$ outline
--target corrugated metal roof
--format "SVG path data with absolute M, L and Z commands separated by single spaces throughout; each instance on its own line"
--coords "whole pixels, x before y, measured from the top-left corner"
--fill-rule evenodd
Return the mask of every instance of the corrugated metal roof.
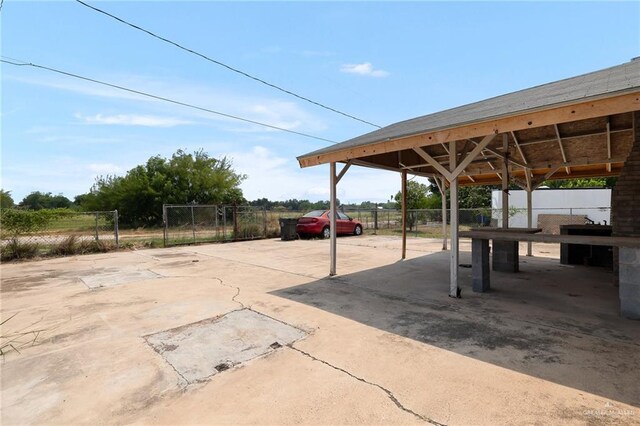
M 620 65 L 578 76 L 503 95 L 466 105 L 396 123 L 352 139 L 302 155 L 298 159 L 334 152 L 413 135 L 435 131 L 493 119 L 575 103 L 636 90 L 640 88 L 640 59 L 636 59 Z

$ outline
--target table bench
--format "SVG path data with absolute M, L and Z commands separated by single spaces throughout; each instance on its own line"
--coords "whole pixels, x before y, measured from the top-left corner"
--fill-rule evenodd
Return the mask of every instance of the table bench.
M 546 243 L 563 243 L 619 247 L 618 264 L 618 274 L 620 310 L 622 316 L 633 319 L 640 319 L 640 237 L 597 236 L 583 235 L 559 235 L 532 233 L 512 231 L 513 232 L 490 230 L 459 231 L 459 237 L 472 238 L 472 287 L 474 292 L 484 292 L 490 289 L 489 252 L 489 240 L 500 241 L 510 241 L 516 244 L 521 241 L 526 241 Z

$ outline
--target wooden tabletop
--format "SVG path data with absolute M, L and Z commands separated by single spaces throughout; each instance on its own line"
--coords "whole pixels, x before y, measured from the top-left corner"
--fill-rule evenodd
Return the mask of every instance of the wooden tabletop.
M 476 228 L 471 228 L 471 231 L 488 232 L 507 232 L 528 233 L 533 234 L 541 232 L 543 228 L 522 228 L 514 227 L 510 228 L 492 227 L 478 227 Z

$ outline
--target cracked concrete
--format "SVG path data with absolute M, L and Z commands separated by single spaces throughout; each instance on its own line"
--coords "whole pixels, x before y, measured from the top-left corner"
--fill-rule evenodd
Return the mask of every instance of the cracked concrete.
M 415 412 L 412 410 L 404 406 L 390 390 L 376 383 L 373 383 L 355 375 L 340 367 L 333 365 L 326 361 L 318 358 L 300 349 L 296 348 L 293 344 L 289 344 L 288 347 L 315 361 L 320 362 L 359 381 L 378 388 L 387 394 L 388 398 L 400 409 L 412 415 L 421 420 L 435 425 L 444 426 L 444 424 L 435 421 Z
M 3 335 L 20 330 L 40 329 L 36 343 L 7 354 L 2 365 L 1 424 L 451 424 L 640 424 L 638 323 L 617 317 L 617 295 L 608 283 L 606 270 L 558 266 L 556 246 L 534 245 L 535 258 L 524 258 L 520 274 L 494 274 L 491 293 L 477 295 L 465 288 L 464 299 L 447 299 L 448 254 L 440 251 L 441 241 L 410 239 L 408 260 L 398 263 L 400 240 L 392 237 L 339 238 L 338 277 L 328 278 L 328 242 L 321 240 L 283 242 L 270 240 L 104 254 L 1 265 L 1 319 L 17 314 L 2 327 Z M 196 381 L 162 357 L 180 350 L 180 341 L 163 340 L 150 347 L 145 338 L 169 331 L 184 331 L 182 343 L 188 345 L 191 326 L 243 310 L 308 333 L 306 338 L 272 347 L 268 338 L 262 345 L 266 352 Z M 81 277 L 94 276 L 100 282 L 128 271 L 150 271 L 114 285 L 88 289 Z M 211 334 L 200 330 L 204 345 L 191 351 L 223 350 L 232 344 L 206 344 Z M 225 356 L 209 358 L 208 372 L 220 364 Z M 461 263 L 467 261 L 469 244 L 462 242 Z M 470 278 L 470 271 L 461 270 L 462 279 Z

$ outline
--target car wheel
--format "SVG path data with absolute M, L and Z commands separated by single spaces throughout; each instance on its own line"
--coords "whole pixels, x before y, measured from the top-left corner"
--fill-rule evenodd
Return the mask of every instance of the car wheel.
M 324 227 L 321 234 L 323 239 L 327 239 L 330 238 L 331 234 L 330 229 L 327 225 L 327 227 Z
M 362 235 L 362 226 L 360 225 L 356 225 L 354 229 L 354 234 L 355 236 L 359 236 Z

